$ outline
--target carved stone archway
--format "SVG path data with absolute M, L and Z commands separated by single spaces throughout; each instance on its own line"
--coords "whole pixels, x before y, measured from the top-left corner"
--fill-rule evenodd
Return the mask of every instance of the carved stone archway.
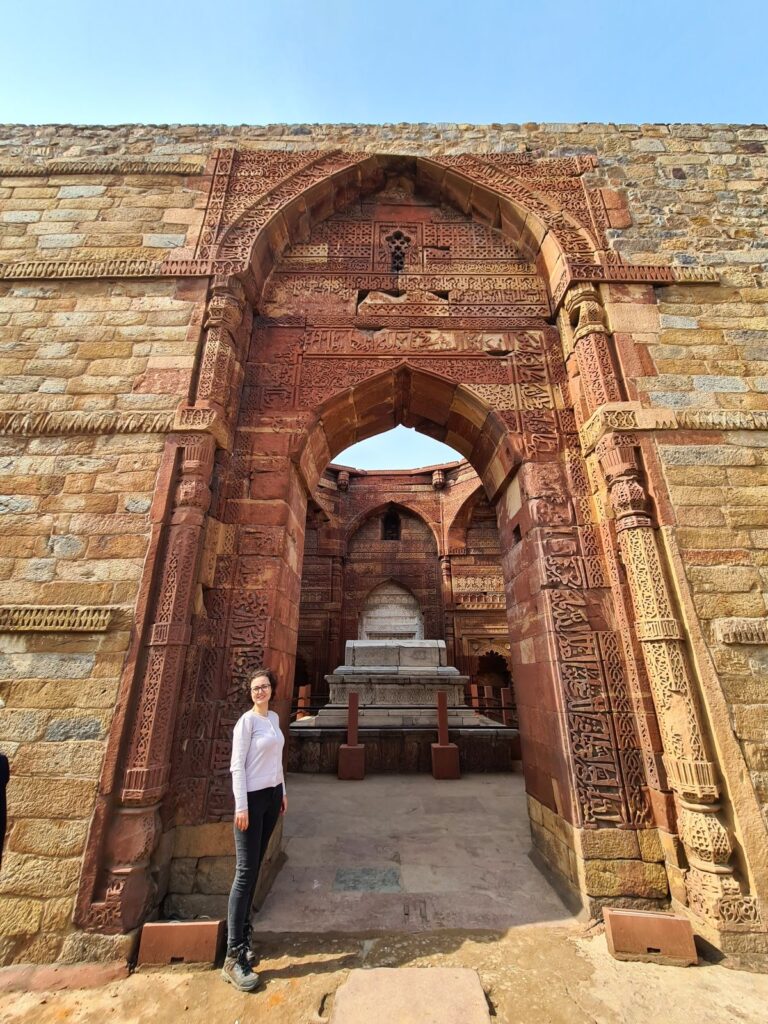
M 76 914 L 79 925 L 106 931 L 128 930 L 140 922 L 157 899 L 155 852 L 174 803 L 168 799 L 174 727 L 182 680 L 193 703 L 211 685 L 220 700 L 264 657 L 286 682 L 292 673 L 306 499 L 330 459 L 349 444 L 403 422 L 448 442 L 472 462 L 497 510 L 507 586 L 515 609 L 534 592 L 538 611 L 528 622 L 509 618 L 517 684 L 525 688 L 526 671 L 546 680 L 546 703 L 520 707 L 528 793 L 569 826 L 578 858 L 589 860 L 580 832 L 658 827 L 669 838 L 663 856 L 673 900 L 692 915 L 700 931 L 722 944 L 730 931 L 762 929 L 757 902 L 736 870 L 734 818 L 705 727 L 695 680 L 661 555 L 649 493 L 664 488 L 655 477 L 650 488 L 640 413 L 629 404 L 598 286 L 603 282 L 673 281 L 671 268 L 623 265 L 608 247 L 605 197 L 583 185 L 589 159 L 542 161 L 510 156 L 401 160 L 341 153 L 275 154 L 223 152 L 216 158 L 205 225 L 194 258 L 167 261 L 165 273 L 211 276 L 195 392 L 179 407 L 155 501 L 153 541 L 88 847 Z M 334 339 L 316 336 L 316 358 L 283 365 L 265 333 L 263 357 L 253 332 L 271 329 L 262 309 L 270 274 L 284 250 L 309 245 L 314 227 L 387 186 L 392 177 L 413 181 L 415 191 L 498 234 L 498 249 L 475 250 L 526 262 L 540 287 L 519 294 L 506 284 L 494 317 L 444 295 L 462 288 L 427 287 L 440 274 L 423 272 L 421 285 L 434 299 L 394 304 L 367 298 L 400 290 L 394 265 L 378 266 L 374 239 L 373 262 L 355 283 L 357 326 L 375 331 L 378 318 L 409 309 L 411 339 L 438 315 L 460 333 L 479 323 L 486 341 L 471 355 L 492 379 L 467 388 L 445 358 L 436 372 L 433 347 L 386 359 L 331 397 L 320 359 L 332 360 Z M 307 323 L 289 309 L 278 326 L 299 332 Z M 201 784 L 195 813 L 211 813 L 210 793 Z M 598 906 L 600 899 L 581 875 L 572 881 Z M 284 684 L 279 705 L 285 718 L 290 697 Z M 194 654 L 188 657 L 193 624 L 199 629 Z M 430 233 L 438 262 L 442 235 Z M 205 737 L 210 756 L 220 738 Z M 451 267 L 452 283 L 468 274 Z M 225 622 L 226 646 L 217 639 Z

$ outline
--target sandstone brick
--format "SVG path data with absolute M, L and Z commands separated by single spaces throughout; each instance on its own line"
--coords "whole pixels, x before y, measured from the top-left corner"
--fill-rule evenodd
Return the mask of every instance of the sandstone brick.
M 45 731 L 45 739 L 51 741 L 78 739 L 88 740 L 102 738 L 105 729 L 103 716 L 85 713 L 81 711 L 76 711 L 63 717 L 57 716 L 51 717 Z
M 768 734 L 768 704 L 760 704 L 758 705 L 735 705 L 732 709 L 732 714 L 734 725 L 734 730 L 740 739 L 765 742 L 765 738 Z
M 56 777 L 65 777 L 78 776 L 97 779 L 103 755 L 103 743 L 98 740 L 84 741 L 70 740 L 65 742 L 48 742 L 23 745 L 18 751 L 13 764 L 14 772 L 20 775 L 40 775 Z
M 627 895 L 657 899 L 662 899 L 667 896 L 668 888 L 666 873 L 663 865 L 636 860 L 615 860 L 592 860 L 584 862 L 584 875 L 586 890 L 589 895 L 597 897 L 613 897 Z
M 46 654 L 0 654 L 0 674 L 9 679 L 42 679 L 46 678 L 63 679 L 85 679 L 92 673 L 95 659 L 93 655 L 60 655 L 48 653 Z
M 67 897 L 48 900 L 44 903 L 43 913 L 42 928 L 44 932 L 52 933 L 65 931 L 72 921 L 74 910 L 74 899 Z
M 0 878 L 0 893 L 38 898 L 57 897 L 75 894 L 79 877 L 81 864 L 80 858 L 66 859 L 59 856 L 42 858 L 10 851 L 3 857 L 3 869 Z
M 194 883 L 195 891 L 205 894 L 226 894 L 230 891 L 234 876 L 235 860 L 233 855 L 218 857 L 202 857 L 198 860 Z
M 18 818 L 14 823 L 9 843 L 9 849 L 21 853 L 52 857 L 59 856 L 76 856 L 84 851 L 88 825 L 87 819 L 77 820 L 68 820 L 51 817 L 46 810 L 46 816 L 38 818 Z
M 579 833 L 582 857 L 587 860 L 631 859 L 640 855 L 640 851 L 638 843 L 638 833 L 632 830 L 606 829 L 581 829 Z
M 43 904 L 38 900 L 12 896 L 0 896 L 0 933 L 7 936 L 27 936 L 35 934 L 39 929 L 42 920 Z
M 169 893 L 178 894 L 190 894 L 193 890 L 197 865 L 197 859 L 193 857 L 175 857 L 171 862 L 168 889 Z
M 90 197 L 103 195 L 106 191 L 106 186 L 102 185 L 91 185 L 80 184 L 76 185 L 68 185 L 60 187 L 57 194 L 58 198 L 65 199 Z
M 21 949 L 17 950 L 12 962 L 23 964 L 48 964 L 56 960 L 63 943 L 61 935 L 40 933 L 29 943 L 23 945 Z
M 0 716 L 0 741 L 30 741 L 42 737 L 49 715 L 41 710 L 4 707 Z
M 718 593 L 708 594 L 694 594 L 693 600 L 697 611 L 703 619 L 737 616 L 759 617 L 765 614 L 765 600 L 761 593 L 751 592 L 731 594 Z
M 101 935 L 77 931 L 67 935 L 64 939 L 57 962 L 64 964 L 76 964 L 86 961 L 106 963 L 118 960 L 129 960 L 133 956 L 138 937 L 138 932 L 118 935 Z
M 12 775 L 8 788 L 8 801 L 16 818 L 36 817 L 41 818 L 68 818 L 77 819 L 87 817 L 91 811 L 96 790 L 96 784 L 93 780 L 70 779 L 52 779 L 40 777 L 20 777 Z M 5 862 L 2 873 L 5 874 Z
M 174 858 L 200 857 L 218 857 L 232 855 L 232 827 L 231 822 L 217 822 L 199 825 L 179 826 L 175 829 Z
M 642 858 L 644 861 L 659 862 L 664 862 L 664 853 L 657 829 L 642 829 L 637 831 L 637 837 Z
M 734 593 L 760 589 L 762 583 L 759 571 L 752 567 L 728 565 L 720 567 L 715 566 L 693 567 L 688 570 L 688 576 L 697 591 L 704 593 Z

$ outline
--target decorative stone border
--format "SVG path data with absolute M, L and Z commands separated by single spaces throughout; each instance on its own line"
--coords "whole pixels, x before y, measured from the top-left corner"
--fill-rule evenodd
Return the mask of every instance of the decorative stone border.
M 768 644 L 768 618 L 729 618 L 714 621 L 713 626 L 714 638 L 719 642 L 725 644 Z
M 137 258 L 132 259 L 79 260 L 57 260 L 23 261 L 0 264 L 0 280 L 24 280 L 118 278 L 147 277 L 166 276 L 160 261 Z
M 643 408 L 633 403 L 616 403 L 602 406 L 584 423 L 579 432 L 582 449 L 585 454 L 591 452 L 604 435 L 615 432 L 658 431 L 683 429 L 694 430 L 768 430 L 768 411 L 712 410 L 691 409 L 675 410 L 660 408 Z
M 62 160 L 50 161 L 43 164 L 26 164 L 0 163 L 0 177 L 36 177 L 115 174 L 130 175 L 154 175 L 163 174 L 189 176 L 204 174 L 205 164 L 177 161 L 110 160 L 106 160 Z
M 61 411 L 39 412 L 5 411 L 0 413 L 0 435 L 25 437 L 131 433 L 169 433 L 173 426 L 174 412 L 134 412 L 96 411 Z
M 117 608 L 113 607 L 85 606 L 52 606 L 8 605 L 0 607 L 0 632 L 106 632 Z

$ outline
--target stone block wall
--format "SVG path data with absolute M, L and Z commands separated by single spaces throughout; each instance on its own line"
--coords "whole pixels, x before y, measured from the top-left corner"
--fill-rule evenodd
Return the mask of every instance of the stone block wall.
M 39 126 L 7 126 L 0 133 L 0 475 L 0 643 L 0 745 L 11 756 L 11 828 L 0 878 L 0 961 L 70 958 L 88 950 L 70 923 L 80 869 L 152 528 L 151 507 L 161 454 L 177 405 L 188 397 L 200 344 L 208 279 L 166 274 L 163 261 L 192 257 L 208 202 L 208 160 L 219 145 L 290 154 L 333 149 L 446 157 L 464 153 L 530 153 L 536 157 L 595 156 L 584 180 L 604 197 L 609 245 L 628 262 L 704 268 L 718 273 L 719 284 L 601 285 L 600 293 L 630 393 L 646 461 L 657 469 L 653 498 L 672 586 L 702 690 L 701 700 L 744 840 L 752 851 L 764 849 L 768 817 L 768 723 L 766 591 L 768 392 L 768 241 L 765 233 L 768 127 L 720 125 L 531 125 L 488 126 Z M 568 841 L 532 813 L 534 836 L 547 844 L 573 882 Z M 750 861 L 750 879 L 764 895 L 768 886 L 766 854 Z
M 10 825 L 0 882 L 0 960 L 50 960 L 82 952 L 64 944 L 71 922 L 87 834 L 127 652 L 139 586 L 151 532 L 151 512 L 164 441 L 180 396 L 187 390 L 199 338 L 201 307 L 206 288 L 195 281 L 44 280 L 0 280 L 0 575 L 4 587 L 0 617 L 0 746 L 11 760 Z M 180 244 L 192 222 L 188 214 L 201 193 L 179 189 L 179 178 L 158 181 L 122 176 L 91 177 L 17 178 L 4 176 L 0 167 L 0 257 L 1 261 L 113 258 Z M 162 218 L 175 205 L 186 219 L 179 231 Z

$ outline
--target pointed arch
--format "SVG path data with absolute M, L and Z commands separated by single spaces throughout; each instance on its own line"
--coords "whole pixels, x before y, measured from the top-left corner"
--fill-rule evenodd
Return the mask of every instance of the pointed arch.
M 437 554 L 441 554 L 439 532 L 435 524 L 426 519 L 423 512 L 405 498 L 398 497 L 397 499 L 382 501 L 361 511 L 352 521 L 346 531 L 344 539 L 344 552 L 348 549 L 349 544 L 354 536 L 365 523 L 376 516 L 381 514 L 391 507 L 419 519 L 429 530 L 434 540 Z
M 401 423 L 445 443 L 462 454 L 478 473 L 488 497 L 492 502 L 522 462 L 522 441 L 508 432 L 508 428 L 498 413 L 468 387 L 421 368 L 410 366 L 406 359 L 391 370 L 382 371 L 329 398 L 315 413 L 295 455 L 308 493 L 312 493 L 324 469 L 339 453 L 352 444 L 388 430 Z
M 420 602 L 411 589 L 399 580 L 389 577 L 370 588 L 362 601 L 358 619 L 358 639 L 388 639 L 419 640 L 424 639 L 424 615 Z
M 212 215 L 218 219 L 202 232 L 218 272 L 248 275 L 259 295 L 272 266 L 289 245 L 306 241 L 315 225 L 341 209 L 383 187 L 389 174 L 406 174 L 426 196 L 452 206 L 481 223 L 496 230 L 519 248 L 522 257 L 536 264 L 547 286 L 553 307 L 561 297 L 570 262 L 595 264 L 607 245 L 595 225 L 598 219 L 577 176 L 589 165 L 581 160 L 534 161 L 502 155 L 492 158 L 464 154 L 456 157 L 406 157 L 389 154 L 369 155 L 332 151 L 323 153 L 283 154 L 273 177 L 248 175 L 248 161 L 254 154 L 228 152 L 223 158 L 222 189 L 229 189 L 241 166 L 243 183 L 230 210 L 215 208 Z M 573 196 L 563 183 L 573 181 Z M 246 202 L 249 190 L 254 200 Z

